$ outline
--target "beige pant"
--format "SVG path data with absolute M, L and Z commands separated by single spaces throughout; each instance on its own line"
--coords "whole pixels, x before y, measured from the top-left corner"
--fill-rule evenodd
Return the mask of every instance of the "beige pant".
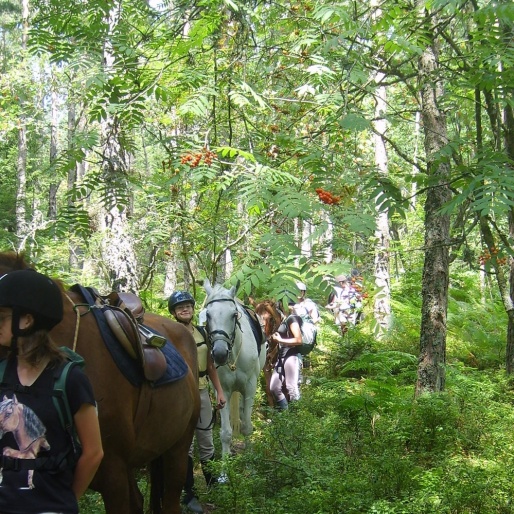
M 195 434 L 196 443 L 198 447 L 200 461 L 206 461 L 212 458 L 214 454 L 213 431 L 213 425 L 212 421 L 213 415 L 212 405 L 208 388 L 204 388 L 199 390 L 201 403 L 199 420 L 196 427 Z M 195 441 L 194 439 L 189 451 L 189 456 L 193 458 Z

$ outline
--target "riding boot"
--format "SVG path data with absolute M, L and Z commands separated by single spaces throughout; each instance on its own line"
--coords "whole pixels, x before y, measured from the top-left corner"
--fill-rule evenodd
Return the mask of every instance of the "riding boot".
M 193 461 L 192 457 L 188 457 L 188 464 L 187 471 L 186 480 L 184 488 L 184 495 L 182 503 L 191 511 L 197 514 L 203 514 L 204 512 L 202 507 L 197 499 L 196 494 L 194 487 L 194 468 Z
M 288 403 L 287 399 L 283 399 L 276 402 L 276 406 L 277 410 L 281 411 L 289 409 L 288 408 Z
M 214 459 L 214 454 L 206 460 L 202 461 L 201 462 L 202 469 L 206 482 L 208 488 L 218 483 L 218 477 L 214 476 L 210 469 L 210 465 L 209 465 Z

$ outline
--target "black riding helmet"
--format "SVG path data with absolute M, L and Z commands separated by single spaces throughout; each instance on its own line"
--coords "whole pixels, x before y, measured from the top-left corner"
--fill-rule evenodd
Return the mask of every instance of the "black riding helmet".
M 192 303 L 194 308 L 196 302 L 193 297 L 189 292 L 185 291 L 174 291 L 170 296 L 168 302 L 168 309 L 171 314 L 174 315 L 174 310 L 177 305 L 184 303 Z
M 50 330 L 63 319 L 63 303 L 61 291 L 55 282 L 48 277 L 33 270 L 19 270 L 10 272 L 0 277 L 0 306 L 12 308 L 13 312 L 12 323 L 12 332 L 14 337 L 28 334 L 41 329 Z M 34 319 L 34 324 L 29 331 L 18 328 L 20 315 L 30 313 Z

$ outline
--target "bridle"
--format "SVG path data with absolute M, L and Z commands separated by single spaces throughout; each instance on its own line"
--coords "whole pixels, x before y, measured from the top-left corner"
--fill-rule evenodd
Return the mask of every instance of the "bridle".
M 205 304 L 206 309 L 210 304 L 218 302 L 225 302 L 229 301 L 233 303 L 236 308 L 235 317 L 235 321 L 233 330 L 231 334 L 228 334 L 226 331 L 219 329 L 211 331 L 209 328 L 209 319 L 206 325 L 209 341 L 211 345 L 211 353 L 212 351 L 214 341 L 220 339 L 226 342 L 228 346 L 229 358 L 232 354 L 232 352 L 235 341 L 237 326 L 241 331 L 241 326 L 239 321 L 241 316 L 236 303 L 234 299 L 228 298 L 221 298 L 219 299 L 214 299 L 210 301 Z M 216 336 L 222 336 L 220 337 L 214 337 Z M 235 361 L 233 365 L 235 367 Z

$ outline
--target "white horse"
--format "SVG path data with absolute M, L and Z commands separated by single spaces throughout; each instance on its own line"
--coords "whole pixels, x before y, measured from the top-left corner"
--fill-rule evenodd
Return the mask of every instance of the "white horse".
M 264 334 L 259 342 L 254 334 L 249 316 L 244 308 L 235 298 L 237 286 L 227 289 L 217 284 L 212 287 L 207 279 L 203 284 L 207 294 L 205 304 L 206 328 L 210 340 L 212 355 L 227 402 L 230 406 L 232 394 L 237 392 L 241 394 L 241 401 L 238 409 L 241 425 L 241 431 L 246 441 L 251 434 L 253 429 L 251 417 L 259 375 L 264 365 L 266 354 L 266 349 L 263 342 Z M 232 434 L 231 416 L 235 410 L 226 408 L 221 410 L 221 432 L 222 452 L 223 456 L 230 454 Z M 259 354 L 258 345 L 262 343 Z

